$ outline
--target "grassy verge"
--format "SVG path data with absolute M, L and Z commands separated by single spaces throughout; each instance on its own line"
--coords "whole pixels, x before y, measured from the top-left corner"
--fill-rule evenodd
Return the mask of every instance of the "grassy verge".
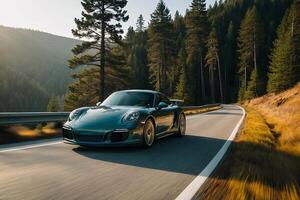
M 300 155 L 298 147 L 295 143 L 286 143 L 282 145 L 281 138 L 286 138 L 276 131 L 275 125 L 270 126 L 263 116 L 252 107 L 246 107 L 248 113 L 243 130 L 234 143 L 231 150 L 223 162 L 222 162 L 208 181 L 195 197 L 195 199 L 284 199 L 300 199 Z

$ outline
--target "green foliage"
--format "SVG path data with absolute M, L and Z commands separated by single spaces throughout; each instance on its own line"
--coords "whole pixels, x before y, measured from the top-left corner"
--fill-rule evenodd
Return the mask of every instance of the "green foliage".
M 258 78 L 258 75 L 257 70 L 254 69 L 251 74 L 251 77 L 245 92 L 244 95 L 243 99 L 245 100 L 249 100 L 253 98 L 257 97 Z
M 131 82 L 130 86 L 133 88 L 140 89 L 148 89 L 150 88 L 149 79 L 148 56 L 147 58 L 148 48 L 148 38 L 147 33 L 144 29 L 144 21 L 142 16 L 141 14 L 137 21 L 137 27 L 135 32 L 131 26 L 129 29 L 125 40 L 127 57 L 127 65 L 129 66 L 131 73 Z
M 70 111 L 77 108 L 81 107 L 90 106 L 94 106 L 99 101 L 98 97 L 99 91 L 99 85 L 101 85 L 99 77 L 100 69 L 99 67 L 90 67 L 88 68 L 83 68 L 80 72 L 73 75 L 74 82 L 70 85 L 68 94 L 66 95 L 65 102 L 65 110 Z M 107 60 L 105 69 L 106 77 L 105 81 L 107 86 L 106 90 L 110 93 L 115 91 L 124 89 L 128 88 L 129 78 L 129 69 L 127 68 L 125 63 L 126 61 L 123 49 L 120 47 L 115 47 L 107 56 L 106 60 Z
M 71 55 L 70 49 L 80 41 L 41 32 L 23 29 L 11 28 L 0 26 L 0 70 L 3 86 L 1 83 L 0 93 L 5 94 L 9 91 L 14 94 L 5 95 L 3 100 L 1 102 L 0 111 L 46 111 L 48 100 L 51 94 L 59 96 L 65 94 L 69 84 L 71 83 L 71 70 L 65 67 L 68 59 Z M 9 83 L 7 86 L 4 82 Z
M 156 90 L 164 93 L 171 96 L 171 80 L 174 64 L 173 66 L 174 58 L 174 48 L 175 44 L 173 27 L 170 12 L 163 1 L 161 0 L 158 4 L 156 9 L 151 16 L 151 21 L 149 26 L 148 35 L 149 40 L 148 41 L 149 47 L 148 51 L 148 55 L 150 71 L 150 78 L 151 82 Z
M 75 22 L 78 28 L 71 31 L 75 37 L 88 40 L 73 48 L 74 58 L 68 62 L 71 68 L 75 68 L 78 66 L 97 66 L 100 68 L 99 75 L 100 80 L 99 87 L 100 87 L 98 95 L 100 100 L 104 100 L 106 95 L 105 78 L 105 67 L 107 67 L 106 62 L 106 55 L 109 54 L 109 45 L 114 45 L 114 43 L 121 43 L 121 34 L 123 33 L 122 26 L 120 22 L 125 22 L 128 20 L 127 11 L 123 10 L 127 4 L 127 0 L 119 0 L 115 1 L 107 0 L 83 0 L 81 4 L 83 5 L 84 10 L 80 19 L 75 18 Z
M 50 112 L 58 112 L 60 109 L 59 100 L 57 96 L 52 96 L 49 101 L 47 108 L 47 111 Z
M 268 92 L 279 92 L 290 88 L 294 86 L 300 79 L 300 23 L 300 5 L 299 1 L 295 1 L 295 2 L 292 6 L 287 12 L 278 30 L 278 37 L 276 41 L 275 40 L 275 45 L 271 55 L 271 61 L 269 77 L 268 88 Z
M 247 87 L 241 87 L 240 90 L 246 89 L 245 99 L 248 93 L 252 97 L 256 97 L 265 93 L 264 89 L 265 87 L 266 80 L 262 80 L 262 77 L 259 77 L 259 72 L 267 71 L 262 68 L 262 63 L 260 58 L 259 60 L 260 50 L 263 46 L 263 38 L 264 38 L 263 34 L 261 21 L 257 11 L 256 7 L 252 7 L 254 8 L 249 9 L 246 14 L 244 19 L 241 25 L 238 41 L 239 41 L 238 46 L 239 58 L 240 62 L 239 64 L 241 76 L 241 81 L 245 82 L 242 85 Z M 249 75 L 254 69 L 255 80 L 251 80 L 251 84 L 254 84 L 252 88 L 248 89 L 248 82 L 250 77 Z M 263 83 L 259 83 L 259 80 L 265 82 Z M 257 84 L 261 85 L 259 88 Z M 256 91 L 251 91 L 253 89 Z
M 0 74 L 0 87 L 1 85 L 0 94 L 0 112 L 4 112 L 41 111 L 45 111 L 47 106 L 48 98 L 47 92 L 35 81 L 29 78 L 24 74 L 7 67 L 0 66 L 1 73 Z
M 206 100 L 206 96 L 204 74 L 204 62 L 206 51 L 206 40 L 209 33 L 209 25 L 206 8 L 205 0 L 193 0 L 191 7 L 191 9 L 187 12 L 186 21 L 187 34 L 186 39 L 187 61 L 188 66 L 187 70 L 188 76 L 187 82 L 191 89 L 189 95 L 192 100 L 191 103 L 195 105 L 200 103 L 204 103 Z

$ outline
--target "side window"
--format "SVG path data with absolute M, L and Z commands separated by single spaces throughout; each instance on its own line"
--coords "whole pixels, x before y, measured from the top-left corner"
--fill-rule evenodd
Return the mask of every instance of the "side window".
M 160 101 L 167 103 L 165 104 L 171 105 L 171 103 L 169 99 L 170 98 L 166 98 L 168 97 L 162 95 L 162 100 Z
M 156 98 L 155 105 L 155 106 L 159 106 L 158 105 L 160 102 L 164 102 L 169 105 L 171 105 L 171 103 L 169 99 L 170 98 L 168 98 L 165 96 L 161 94 L 158 94 Z
M 155 106 L 159 106 L 158 105 L 162 100 L 162 96 L 159 94 L 157 94 L 155 104 Z

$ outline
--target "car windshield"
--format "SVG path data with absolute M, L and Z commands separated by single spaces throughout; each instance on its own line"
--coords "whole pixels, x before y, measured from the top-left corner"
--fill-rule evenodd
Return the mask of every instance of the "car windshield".
M 116 92 L 109 96 L 101 105 L 102 106 L 135 106 L 148 107 L 152 107 L 153 105 L 154 99 L 154 95 L 153 93 L 141 92 Z

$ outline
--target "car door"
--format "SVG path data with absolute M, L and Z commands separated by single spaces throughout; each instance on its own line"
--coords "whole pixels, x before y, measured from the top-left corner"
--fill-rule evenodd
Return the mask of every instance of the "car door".
M 174 119 L 175 113 L 173 106 L 171 104 L 170 100 L 165 96 L 161 94 L 158 94 L 155 102 L 156 110 L 157 108 L 156 114 L 157 130 L 157 134 L 159 134 L 168 133 L 173 126 Z M 158 109 L 158 106 L 160 102 L 163 102 L 167 104 L 169 106 L 165 108 Z

